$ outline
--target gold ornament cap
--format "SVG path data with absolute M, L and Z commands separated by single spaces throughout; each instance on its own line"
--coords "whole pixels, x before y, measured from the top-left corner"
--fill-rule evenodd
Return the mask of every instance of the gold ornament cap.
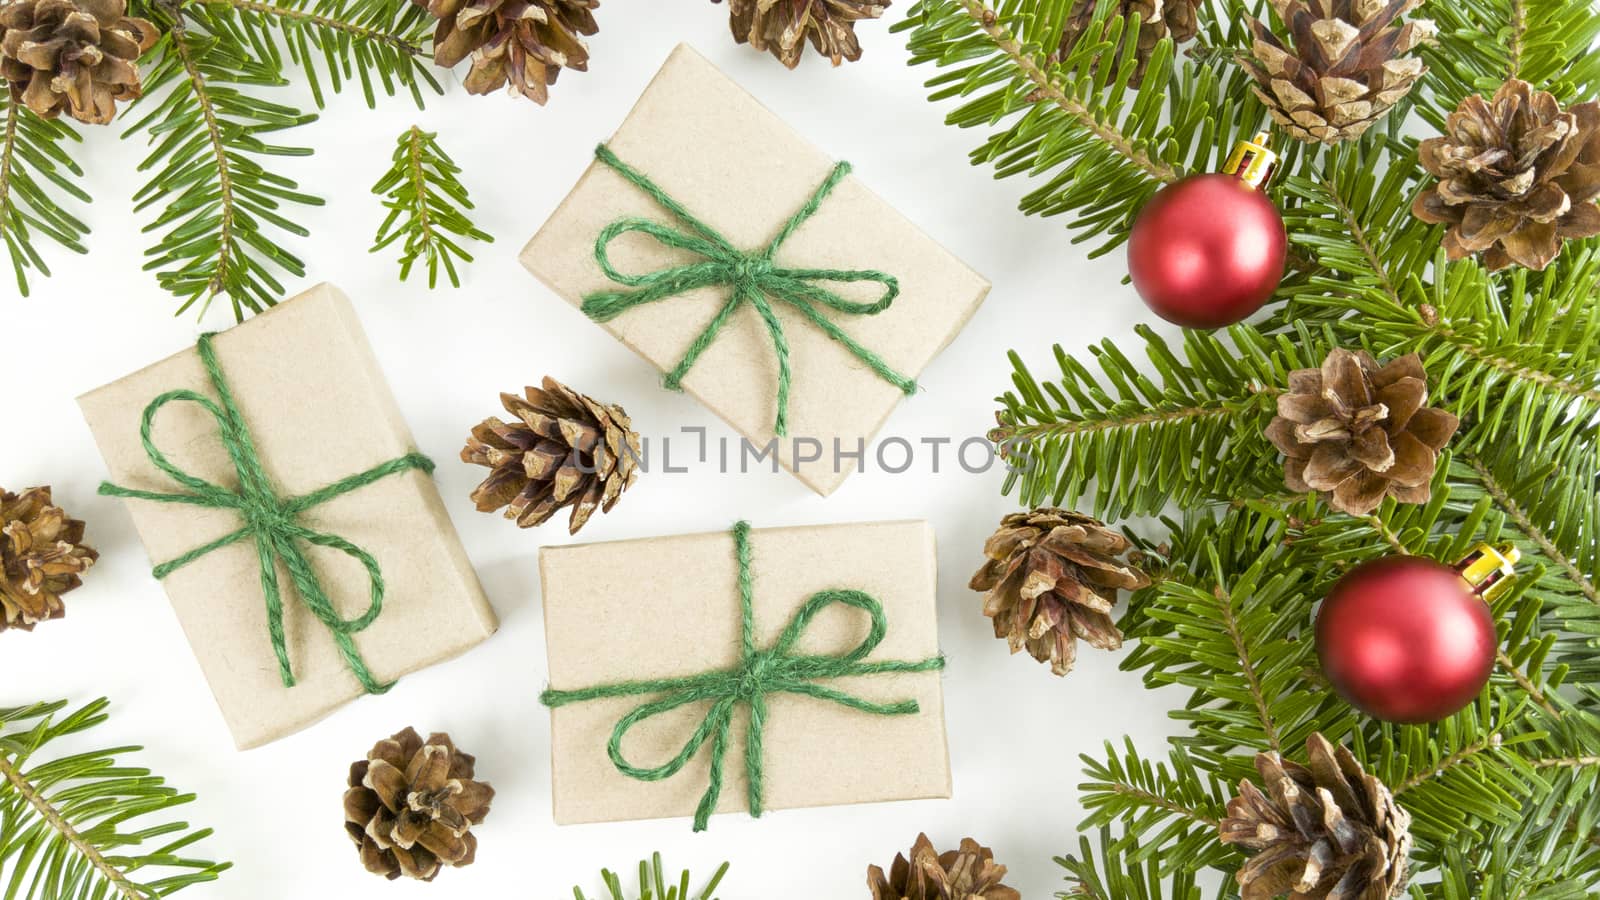
M 1454 567 L 1471 587 L 1472 591 L 1487 602 L 1491 602 L 1509 588 L 1515 575 L 1515 564 L 1520 560 L 1520 551 L 1508 542 L 1495 547 L 1485 543 L 1477 546 Z
M 1280 163 L 1280 156 L 1268 146 L 1270 138 L 1267 132 L 1258 132 L 1252 140 L 1241 140 L 1233 150 L 1223 168 L 1223 173 L 1233 175 L 1250 187 L 1260 190 L 1268 183 Z

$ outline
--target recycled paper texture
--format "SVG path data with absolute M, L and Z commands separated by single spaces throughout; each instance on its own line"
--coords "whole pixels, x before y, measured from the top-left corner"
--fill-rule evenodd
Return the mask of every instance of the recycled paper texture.
M 727 531 L 640 540 L 544 548 L 540 553 L 551 689 L 572 690 L 625 681 L 681 677 L 737 667 L 740 658 L 741 606 L 733 538 Z M 920 713 L 882 717 L 814 698 L 781 693 L 769 694 L 764 743 L 765 798 L 768 809 L 949 797 L 951 785 L 939 671 L 835 678 L 825 684 L 873 702 L 918 701 Z M 771 648 L 801 606 L 816 592 L 831 589 L 861 590 L 881 602 L 887 618 L 887 639 L 866 659 L 917 661 L 937 655 L 935 534 L 926 521 L 754 529 L 751 538 L 756 648 Z M 628 777 L 614 767 L 606 747 L 621 717 L 656 697 L 647 695 L 585 701 L 551 709 L 554 818 L 559 825 L 692 815 L 709 782 L 709 743 L 677 774 L 653 783 Z M 711 704 L 702 701 L 644 721 L 629 732 L 622 751 L 633 764 L 651 768 L 675 757 L 704 718 Z M 861 644 L 870 624 L 865 612 L 833 605 L 814 619 L 796 649 L 798 653 L 842 654 Z M 746 810 L 746 781 L 743 763 L 749 706 L 741 703 L 734 715 L 718 812 Z
M 214 338 L 217 355 L 263 464 L 280 497 L 301 496 L 416 449 L 347 297 L 324 284 Z M 305 608 L 281 564 L 286 646 L 298 685 L 284 687 L 268 632 L 260 564 L 253 542 L 244 540 L 210 553 L 165 578 L 166 590 L 237 745 L 242 749 L 264 744 L 307 726 L 364 692 L 334 644 L 331 632 Z M 498 626 L 430 476 L 412 469 L 374 481 L 300 514 L 299 523 L 347 539 L 376 557 L 387 588 L 381 613 L 371 626 L 353 636 L 363 659 L 382 683 L 458 655 L 491 635 Z M 168 493 L 187 491 L 152 464 L 141 442 L 140 424 L 146 405 L 164 392 L 187 389 L 215 399 L 216 392 L 193 347 L 78 399 L 107 464 L 111 481 L 126 488 Z M 126 505 L 153 562 L 164 563 L 241 528 L 243 521 L 236 510 L 129 499 Z M 232 489 L 239 483 L 211 415 L 191 401 L 164 405 L 155 419 L 152 441 L 181 471 Z M 307 553 L 341 619 L 358 617 L 368 608 L 370 583 L 365 568 L 343 553 L 311 546 Z
M 742 251 L 765 247 L 827 177 L 836 162 L 810 144 L 694 50 L 679 45 L 606 146 Z M 780 248 L 774 260 L 779 266 L 882 271 L 897 278 L 901 292 L 890 308 L 874 316 L 821 312 L 901 375 L 915 378 L 959 332 L 987 294 L 989 284 L 852 176 L 848 176 Z M 773 303 L 791 350 L 792 382 L 788 438 L 778 440 L 779 461 L 819 494 L 829 494 L 847 478 L 853 464 L 834 465 L 835 440 L 846 454 L 871 441 L 904 394 L 786 303 Z M 603 228 L 621 218 L 638 217 L 676 226 L 674 218 L 613 169 L 596 162 L 522 253 L 523 265 L 574 306 L 591 292 L 622 289 L 604 276 L 595 259 L 595 243 Z M 686 376 L 681 384 L 761 450 L 773 439 L 779 374 L 773 341 L 755 308 L 740 308 Z M 731 293 L 728 286 L 711 286 L 633 308 L 601 326 L 663 371 L 673 370 Z M 702 260 L 637 233 L 624 235 L 610 245 L 610 259 L 621 273 L 642 274 Z M 873 302 L 883 291 L 879 284 L 816 282 L 852 302 Z M 795 465 L 796 440 L 803 455 L 820 446 L 822 460 Z

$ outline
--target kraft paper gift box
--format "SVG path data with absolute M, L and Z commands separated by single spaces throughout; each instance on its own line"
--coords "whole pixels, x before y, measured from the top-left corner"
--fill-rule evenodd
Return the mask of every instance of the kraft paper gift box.
M 281 498 L 297 498 L 415 451 L 415 445 L 348 299 L 333 286 L 322 285 L 214 338 L 215 361 L 236 402 L 271 491 Z M 296 684 L 286 688 L 269 631 L 263 566 L 249 535 L 165 574 L 165 589 L 239 749 L 258 746 L 304 728 L 367 691 L 325 623 L 314 615 L 281 557 L 274 567 L 282 599 L 283 647 Z M 456 656 L 487 638 L 498 626 L 429 473 L 409 465 L 290 516 L 295 525 L 347 541 L 369 555 L 380 570 L 385 591 L 378 616 L 350 637 L 373 686 Z M 141 439 L 141 421 L 153 400 L 168 392 L 187 389 L 217 404 L 221 396 L 195 346 L 78 399 L 110 472 L 110 483 L 132 492 L 196 493 L 156 466 Z M 242 481 L 210 411 L 190 398 L 162 405 L 152 418 L 151 445 L 183 473 L 238 493 Z M 237 509 L 130 498 L 126 506 L 153 562 L 164 564 L 243 528 L 247 518 Z M 372 583 L 364 564 L 341 549 L 290 539 L 310 564 L 338 620 L 358 620 L 369 608 Z
M 836 164 L 691 48 L 678 46 L 605 147 L 741 251 L 764 249 L 829 176 Z M 846 176 L 775 252 L 772 263 L 780 267 L 881 272 L 896 279 L 900 291 L 888 308 L 874 315 L 848 314 L 815 303 L 821 315 L 900 376 L 913 380 L 960 331 L 988 293 L 989 284 L 852 176 Z M 828 495 L 846 479 L 852 465 L 833 466 L 835 440 L 846 454 L 870 443 L 905 392 L 804 316 L 793 303 L 771 302 L 789 347 L 792 376 L 787 408 L 788 437 L 778 440 L 778 461 L 819 494 Z M 621 219 L 644 219 L 693 235 L 688 227 L 610 165 L 597 160 L 521 254 L 524 265 L 561 297 L 580 308 L 588 295 L 628 289 L 607 277 L 595 257 L 601 231 Z M 775 438 L 779 373 L 773 338 L 757 309 L 744 302 L 681 380 L 682 389 L 699 399 L 760 450 Z M 664 372 L 672 372 L 728 299 L 733 288 L 724 280 L 622 311 L 602 327 Z M 620 234 L 607 247 L 611 264 L 624 275 L 640 275 L 705 261 L 704 255 L 667 246 L 641 231 Z M 872 303 L 884 294 L 881 282 L 806 281 L 853 303 Z M 821 448 L 822 461 L 796 466 L 795 457 Z
M 620 720 L 642 706 L 679 697 L 678 687 L 562 702 L 596 687 L 742 671 L 742 608 L 735 534 L 722 532 L 545 548 L 540 553 L 549 665 L 554 819 L 559 825 L 695 815 L 709 786 L 716 737 L 708 738 L 677 773 L 654 781 L 625 775 L 610 759 L 608 745 Z M 914 702 L 917 711 L 881 716 L 816 696 L 775 688 L 764 697 L 761 783 L 767 809 L 950 797 L 951 786 L 938 656 L 934 533 L 926 521 L 904 521 L 749 530 L 753 649 L 772 654 L 799 611 L 820 591 L 860 592 L 880 603 L 886 626 L 883 641 L 864 658 L 864 665 L 917 669 L 818 679 L 803 683 L 880 704 Z M 618 745 L 628 764 L 649 769 L 673 759 L 718 706 L 714 695 L 640 720 Z M 872 619 L 860 608 L 830 602 L 799 629 L 801 637 L 788 654 L 838 656 L 862 644 Z M 746 746 L 751 704 L 741 701 L 732 707 L 717 813 L 747 810 Z

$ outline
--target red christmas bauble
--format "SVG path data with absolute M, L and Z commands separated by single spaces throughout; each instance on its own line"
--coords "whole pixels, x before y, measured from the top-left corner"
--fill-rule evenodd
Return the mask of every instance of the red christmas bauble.
M 1368 561 L 1345 574 L 1335 585 L 1318 612 L 1315 629 L 1316 647 L 1326 677 L 1344 700 L 1375 718 L 1397 723 L 1431 723 L 1447 717 L 1473 702 L 1488 682 L 1495 662 L 1498 638 L 1489 606 L 1457 569 L 1426 558 L 1400 556 Z
M 1212 329 L 1239 322 L 1254 312 L 1274 293 L 1283 276 L 1287 249 L 1287 234 L 1279 211 L 1263 193 L 1232 174 L 1194 175 L 1163 188 L 1146 204 L 1135 221 L 1128 244 L 1128 263 L 1133 285 L 1149 307 L 1162 318 L 1188 328 Z

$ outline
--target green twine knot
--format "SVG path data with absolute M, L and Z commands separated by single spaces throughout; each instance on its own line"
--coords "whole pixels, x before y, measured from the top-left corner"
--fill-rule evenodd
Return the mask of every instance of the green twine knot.
M 884 640 L 889 625 L 880 601 L 856 590 L 825 590 L 812 595 L 797 612 L 773 647 L 759 651 L 754 644 L 753 582 L 748 523 L 740 521 L 734 528 L 742 618 L 741 661 L 737 668 L 685 677 L 624 682 L 569 691 L 545 690 L 540 701 L 550 708 L 602 698 L 662 694 L 660 698 L 645 702 L 622 717 L 608 740 L 608 753 L 616 768 L 626 776 L 645 781 L 660 781 L 677 774 L 708 740 L 712 743 L 709 784 L 698 805 L 693 830 L 704 831 L 718 801 L 724 776 L 723 770 L 734 713 L 740 702 L 750 706 L 745 757 L 748 803 L 752 816 L 759 818 L 763 810 L 763 738 L 769 693 L 787 693 L 812 697 L 876 715 L 905 715 L 920 712 L 916 700 L 880 704 L 816 683 L 821 680 L 864 675 L 935 671 L 945 667 L 941 655 L 918 661 L 864 661 Z M 710 710 L 676 756 L 656 768 L 636 766 L 624 756 L 621 746 L 627 733 L 638 723 L 695 702 L 711 702 Z M 869 634 L 857 647 L 840 655 L 795 654 L 794 648 L 817 613 L 835 603 L 864 611 L 870 618 Z
M 728 299 L 693 342 L 681 361 L 664 378 L 665 387 L 680 391 L 682 379 L 715 339 L 738 306 L 749 303 L 761 317 L 771 337 L 779 363 L 775 434 L 786 435 L 791 374 L 788 343 L 771 301 L 788 304 L 867 365 L 874 372 L 909 395 L 916 391 L 915 381 L 896 372 L 876 354 L 858 344 L 818 310 L 818 304 L 850 315 L 875 315 L 889 308 L 900 290 L 895 277 L 876 270 L 801 269 L 778 266 L 773 259 L 779 247 L 807 220 L 851 169 L 842 161 L 766 247 L 752 251 L 740 251 L 717 231 L 698 219 L 644 175 L 621 161 L 604 145 L 598 146 L 595 156 L 670 212 L 688 229 L 679 229 L 645 219 L 624 217 L 601 230 L 594 251 L 596 261 L 609 280 L 635 290 L 596 292 L 585 297 L 581 309 L 595 321 L 606 322 L 632 308 L 707 286 L 724 285 L 732 288 Z M 609 244 L 630 231 L 648 235 L 667 247 L 689 251 L 703 260 L 635 276 L 618 271 L 609 260 Z M 873 303 L 856 303 L 812 282 L 846 283 L 872 280 L 884 286 L 883 294 Z
M 373 482 L 412 469 L 431 473 L 435 464 L 420 453 L 410 453 L 301 497 L 283 498 L 277 494 L 260 461 L 255 445 L 215 356 L 212 333 L 199 338 L 197 350 L 221 403 L 189 390 L 170 391 L 155 398 L 144 410 L 141 426 L 142 445 L 153 464 L 192 493 L 164 493 L 134 490 L 103 482 L 98 491 L 102 495 L 239 511 L 244 527 L 153 568 L 158 580 L 210 553 L 248 538 L 254 542 L 260 563 L 260 577 L 266 603 L 269 636 L 276 655 L 283 684 L 291 688 L 296 682 L 287 652 L 278 564 L 288 570 L 303 605 L 329 629 L 347 665 L 368 693 L 383 693 L 393 685 L 377 682 L 356 649 L 352 635 L 369 627 L 381 615 L 385 586 L 378 562 L 366 551 L 341 537 L 308 529 L 297 520 L 303 512 Z M 231 489 L 188 474 L 171 463 L 152 441 L 153 422 L 161 407 L 180 400 L 200 405 L 216 420 L 221 441 L 237 473 L 238 489 Z M 368 573 L 371 599 L 365 614 L 349 619 L 340 618 L 303 549 L 303 543 L 340 551 L 359 562 Z

